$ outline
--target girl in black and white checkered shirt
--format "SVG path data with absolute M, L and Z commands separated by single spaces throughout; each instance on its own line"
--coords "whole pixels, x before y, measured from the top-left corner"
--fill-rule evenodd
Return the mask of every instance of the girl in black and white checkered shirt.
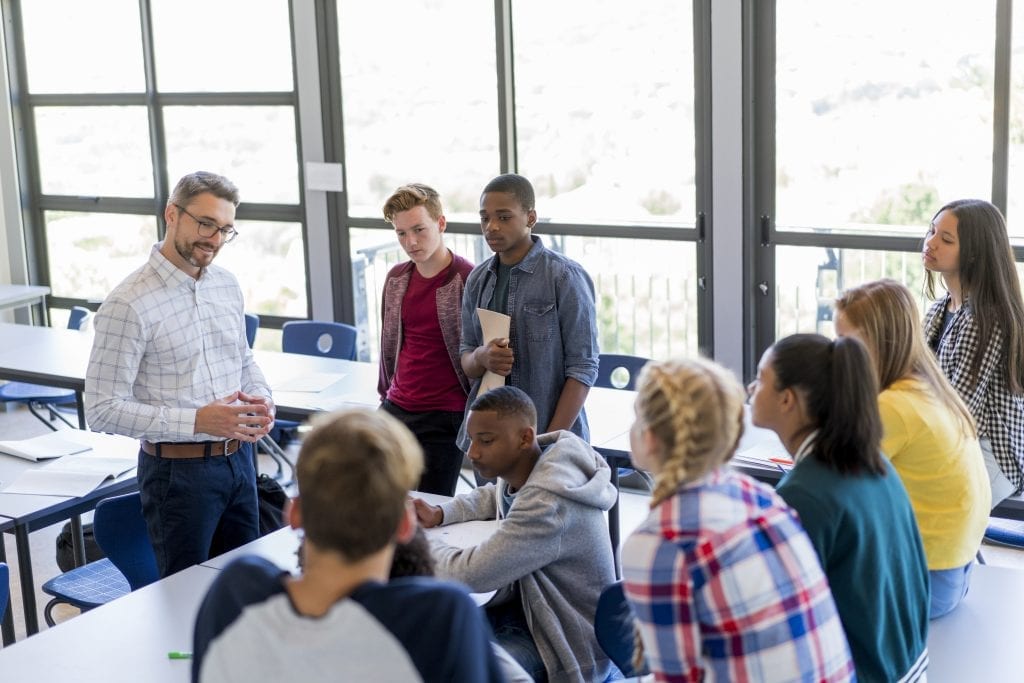
M 975 418 L 992 486 L 992 506 L 1024 488 L 1024 302 L 1004 219 L 998 208 L 984 200 L 970 199 L 948 202 L 935 214 L 924 241 L 922 259 L 927 272 L 926 291 L 934 300 L 936 275 L 940 276 L 948 293 L 931 307 L 924 320 L 925 338 L 937 354 L 941 367 Z

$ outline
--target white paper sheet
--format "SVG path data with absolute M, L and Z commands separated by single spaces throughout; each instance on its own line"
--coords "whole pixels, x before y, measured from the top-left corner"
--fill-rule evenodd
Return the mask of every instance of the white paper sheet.
M 99 486 L 105 481 L 116 477 L 136 467 L 137 458 L 88 454 L 67 456 L 45 466 L 27 470 L 21 473 L 3 492 L 20 494 L 77 497 L 85 495 Z
M 477 307 L 477 313 L 481 326 L 483 340 L 487 343 L 494 339 L 509 338 L 511 319 L 508 315 Z M 506 378 L 490 371 L 486 371 L 482 378 L 478 395 L 481 395 L 494 388 L 505 385 Z

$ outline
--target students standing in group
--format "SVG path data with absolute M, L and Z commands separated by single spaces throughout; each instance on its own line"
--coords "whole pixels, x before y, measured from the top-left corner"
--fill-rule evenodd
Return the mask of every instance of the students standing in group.
M 426 184 L 412 183 L 398 188 L 383 205 L 384 218 L 394 226 L 396 235 L 409 260 L 393 267 L 385 279 L 382 300 L 381 346 L 378 389 L 383 409 L 404 423 L 417 438 L 424 450 L 427 465 L 416 490 L 450 496 L 454 494 L 463 457 L 456 440 L 464 415 L 469 386 L 460 357 L 462 294 L 473 265 L 447 248 L 442 238 L 447 224 L 438 193 Z
M 996 207 L 981 199 L 956 200 L 942 207 L 934 217 L 925 238 L 922 257 L 927 273 L 927 293 L 935 299 L 935 275 L 939 275 L 948 293 L 928 310 L 924 323 L 925 339 L 938 356 L 939 364 L 975 419 L 991 485 L 993 506 L 1024 488 L 1024 303 L 1004 218 Z
M 852 681 L 853 666 L 840 620 L 813 546 L 793 514 L 772 489 L 727 466 L 743 432 L 744 392 L 730 372 L 709 361 L 699 359 L 648 363 L 637 383 L 636 418 L 629 435 L 633 463 L 655 475 L 650 515 L 627 540 L 623 550 L 624 589 L 637 614 L 642 646 L 636 659 L 645 660 L 657 680 Z
M 926 672 L 928 661 L 929 578 L 923 547 L 911 504 L 900 478 L 880 450 L 882 428 L 878 405 L 878 385 L 868 352 L 857 339 L 842 337 L 833 341 L 816 334 L 797 334 L 781 339 L 765 352 L 759 364 L 757 378 L 752 384 L 752 423 L 775 431 L 796 463 L 776 488 L 778 493 L 797 513 L 819 556 L 848 639 L 858 679 L 868 681 L 916 681 Z
M 906 487 L 919 527 L 928 564 L 931 589 L 930 618 L 942 616 L 957 606 L 968 590 L 971 570 L 988 522 L 991 494 L 984 462 L 971 415 L 944 375 L 924 340 L 913 294 L 902 284 L 893 280 L 878 280 L 847 290 L 836 302 L 835 328 L 838 335 L 851 336 L 863 342 L 872 358 L 881 391 L 878 398 L 883 431 L 882 448 Z
M 539 433 L 569 430 L 589 442 L 589 429 L 583 405 L 598 373 L 598 348 L 594 286 L 590 277 L 577 262 L 546 248 L 539 237 L 531 233 L 537 221 L 534 189 L 525 177 L 507 173 L 491 180 L 481 193 L 479 213 L 482 233 L 495 256 L 477 266 L 469 276 L 463 301 L 461 358 L 464 371 L 473 382 L 469 398 L 471 404 L 479 391 L 481 377 L 488 371 L 506 377 L 506 383 L 524 390 L 536 406 Z M 483 339 L 477 307 L 511 315 L 511 331 L 507 338 Z M 464 420 L 458 439 L 463 452 L 470 448 Z
M 237 235 L 233 225 L 240 194 L 230 180 L 212 173 L 198 172 L 183 176 L 170 195 L 164 214 L 167 228 L 164 241 L 153 246 L 148 262 L 112 289 L 95 317 L 95 336 L 86 376 L 84 399 L 86 415 L 92 429 L 140 438 L 138 477 L 143 513 L 162 577 L 258 538 L 259 532 L 257 494 L 251 444 L 268 433 L 273 424 L 274 408 L 269 387 L 249 350 L 245 333 L 243 296 L 235 276 L 212 263 L 222 247 Z

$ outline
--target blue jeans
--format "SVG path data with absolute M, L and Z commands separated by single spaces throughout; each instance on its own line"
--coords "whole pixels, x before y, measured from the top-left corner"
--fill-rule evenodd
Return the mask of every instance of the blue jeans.
M 161 576 L 169 575 L 256 539 L 259 535 L 258 504 L 251 444 L 245 443 L 232 455 L 177 459 L 161 458 L 139 451 L 138 479 L 143 512 Z
M 486 608 L 486 614 L 493 630 L 495 641 L 538 683 L 547 683 L 547 674 L 541 656 L 529 630 L 521 604 L 521 598 L 517 592 L 514 598 L 497 606 Z
M 970 576 L 974 564 L 972 560 L 966 566 L 945 570 L 929 570 L 931 589 L 929 619 L 935 619 L 952 611 L 961 601 L 968 592 Z

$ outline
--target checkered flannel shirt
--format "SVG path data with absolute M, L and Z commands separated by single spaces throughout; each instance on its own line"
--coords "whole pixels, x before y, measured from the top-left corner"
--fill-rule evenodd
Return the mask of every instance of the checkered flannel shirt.
M 715 681 L 853 681 L 854 667 L 836 607 L 814 549 L 791 509 L 768 487 L 727 468 L 720 468 L 658 505 L 623 547 L 624 588 L 637 614 L 648 664 L 657 681 L 680 682 Z
M 1024 480 L 1024 395 L 1012 395 L 1007 384 L 1004 334 L 998 326 L 994 329 L 984 350 L 977 379 L 971 372 L 972 360 L 980 345 L 978 325 L 968 298 L 953 315 L 946 332 L 941 338 L 943 317 L 950 298 L 948 294 L 944 299 L 935 303 L 926 314 L 924 324 L 926 340 L 933 349 L 937 346 L 938 361 L 944 373 L 967 406 L 977 424 L 979 437 L 990 439 L 995 459 L 1017 492 L 1021 491 Z

